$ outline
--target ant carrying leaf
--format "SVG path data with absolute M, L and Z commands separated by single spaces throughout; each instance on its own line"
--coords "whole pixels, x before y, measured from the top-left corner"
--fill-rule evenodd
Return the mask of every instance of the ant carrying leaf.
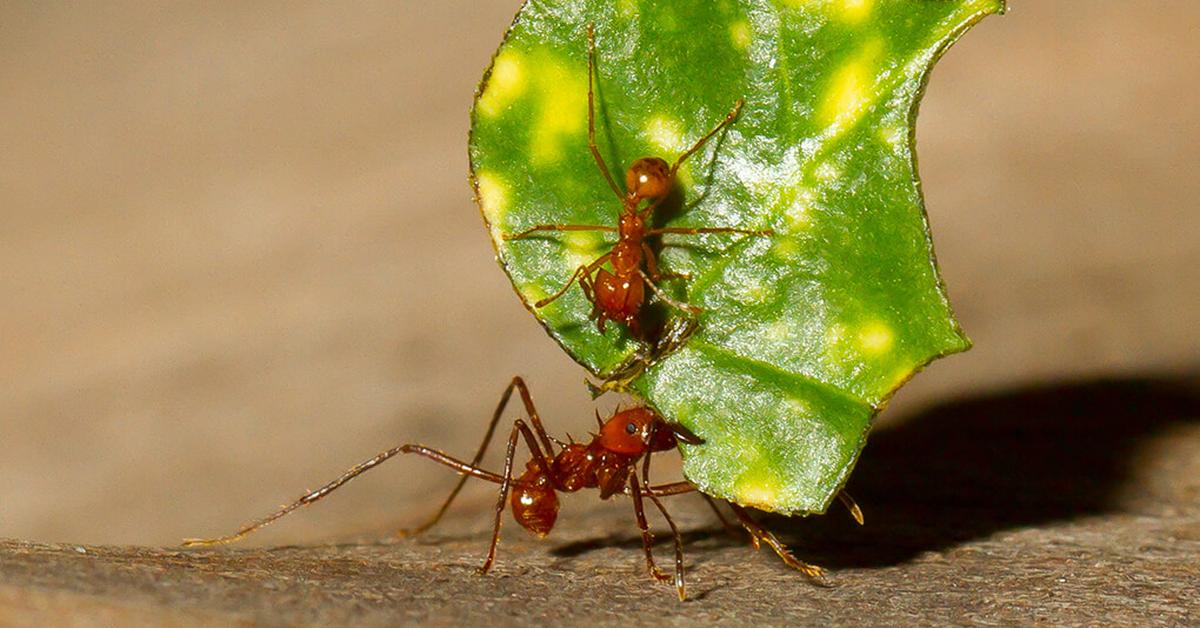
M 416 454 L 453 469 L 462 476 L 434 516 L 422 525 L 401 531 L 400 536 L 416 535 L 429 529 L 441 519 L 468 479 L 472 477 L 499 485 L 491 542 L 479 573 L 487 573 L 494 564 L 503 512 L 509 507 L 517 524 L 542 538 L 554 527 L 559 509 L 558 494 L 596 488 L 604 500 L 618 494 L 631 496 L 635 519 L 642 536 L 647 570 L 656 581 L 673 583 L 680 599 L 685 599 L 682 540 L 677 527 L 659 498 L 697 491 L 695 486 L 688 481 L 651 485 L 648 478 L 651 454 L 676 449 L 679 442 L 698 445 L 703 441 L 680 426 L 669 423 L 648 406 L 636 406 L 616 412 L 603 421 L 597 413 L 598 431 L 588 443 L 564 442 L 547 434 L 524 380 L 515 376 L 500 398 L 476 455 L 468 463 L 421 444 L 406 444 L 383 452 L 345 471 L 341 476 L 264 518 L 248 524 L 235 533 L 218 538 L 185 540 L 184 546 L 207 546 L 235 542 L 297 509 L 319 501 L 349 481 L 399 454 Z M 490 444 L 499 421 L 514 391 L 520 395 L 527 417 L 515 420 L 509 435 L 502 473 L 495 473 L 479 466 Z M 763 542 L 774 550 L 786 564 L 815 579 L 823 577 L 821 568 L 797 560 L 772 533 L 753 520 L 743 507 L 728 504 L 756 548 Z M 643 508 L 648 499 L 664 517 L 674 537 L 675 567 L 673 576 L 665 574 L 655 563 L 652 550 L 653 538 Z M 515 454 L 520 442 L 524 442 L 531 456 L 518 474 Z M 699 492 L 726 525 L 731 526 L 710 497 Z
M 687 279 L 685 275 L 659 272 L 656 254 L 646 241 L 647 237 L 669 234 L 692 235 L 714 233 L 727 233 L 762 236 L 773 234 L 772 230 L 751 230 L 728 227 L 675 227 L 649 228 L 647 222 L 673 189 L 678 170 L 687 159 L 701 149 L 711 138 L 736 119 L 744 103 L 740 98 L 725 118 L 670 164 L 658 157 L 644 157 L 635 161 L 626 172 L 624 191 L 618 186 L 599 151 L 595 137 L 595 125 L 593 76 L 595 72 L 595 46 L 593 28 L 588 25 L 588 135 L 590 152 L 608 185 L 621 202 L 617 226 L 576 224 L 539 224 L 515 234 L 504 234 L 504 240 L 517 240 L 547 232 L 590 231 L 616 232 L 619 238 L 612 250 L 588 264 L 579 266 L 561 289 L 533 305 L 538 308 L 544 307 L 564 295 L 576 281 L 593 307 L 590 316 L 603 334 L 607 319 L 625 324 L 636 338 L 644 334 L 639 318 L 647 286 L 664 303 L 687 314 L 696 315 L 702 310 L 694 306 L 675 301 L 656 284 L 668 279 Z

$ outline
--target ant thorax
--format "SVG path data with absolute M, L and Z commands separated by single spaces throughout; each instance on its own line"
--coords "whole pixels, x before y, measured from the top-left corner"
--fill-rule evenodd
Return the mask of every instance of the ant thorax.
M 620 214 L 618 228 L 618 233 L 621 241 L 639 245 L 644 240 L 645 234 L 645 219 L 635 211 L 631 211 Z
M 599 488 L 603 500 L 615 494 L 623 492 L 633 465 L 641 458 L 641 454 L 633 455 L 623 454 L 606 449 L 597 438 L 588 444 L 574 443 L 567 445 L 553 461 L 553 468 L 562 491 L 573 492 L 586 488 Z

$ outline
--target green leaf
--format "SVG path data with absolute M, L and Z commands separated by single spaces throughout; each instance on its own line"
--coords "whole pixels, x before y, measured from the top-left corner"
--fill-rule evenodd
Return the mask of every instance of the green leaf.
M 541 310 L 529 305 L 561 288 L 577 267 L 601 256 L 615 241 L 611 233 L 573 232 L 505 242 L 502 236 L 542 223 L 615 224 L 620 205 L 587 151 L 587 23 L 596 24 L 598 143 L 618 182 L 633 159 L 651 154 L 672 161 L 744 98 L 745 106 L 731 126 L 686 163 L 678 178 L 682 206 L 667 215 L 666 225 L 774 229 L 774 236 L 665 236 L 660 261 L 665 270 L 691 274 L 690 280 L 669 282 L 675 295 L 703 309 L 697 331 L 684 346 L 645 372 L 630 386 L 661 412 L 706 439 L 704 444 L 684 448 L 685 475 L 707 494 L 785 514 L 823 512 L 844 483 L 865 441 L 871 420 L 898 387 L 932 359 L 970 347 L 951 312 L 937 271 L 915 167 L 913 140 L 917 104 L 932 64 L 972 23 L 1003 8 L 1003 0 L 813 0 L 666 2 L 627 0 L 527 1 L 504 40 L 482 85 L 472 114 L 470 149 L 473 183 L 499 259 L 520 296 L 556 340 L 583 366 L 603 377 L 639 348 L 619 324 L 601 335 L 587 319 L 591 307 L 578 287 Z

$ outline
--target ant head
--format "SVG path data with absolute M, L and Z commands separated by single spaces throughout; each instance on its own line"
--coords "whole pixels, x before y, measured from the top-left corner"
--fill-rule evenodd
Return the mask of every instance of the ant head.
M 626 188 L 631 196 L 641 199 L 656 199 L 666 196 L 671 190 L 673 178 L 670 167 L 663 159 L 655 157 L 645 157 L 633 162 L 626 174 Z
M 651 439 L 659 430 L 655 426 L 662 425 L 662 421 L 654 411 L 644 407 L 637 407 L 617 412 L 602 425 L 599 436 L 599 444 L 606 450 L 628 456 L 640 456 L 651 448 Z

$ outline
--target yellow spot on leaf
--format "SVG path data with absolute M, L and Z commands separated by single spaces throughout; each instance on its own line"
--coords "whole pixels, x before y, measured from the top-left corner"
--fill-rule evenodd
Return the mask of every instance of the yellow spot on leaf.
M 538 302 L 551 294 L 538 285 L 533 283 L 527 283 L 519 289 L 521 293 L 527 303 L 532 304 Z
M 476 181 L 478 200 L 483 214 L 494 231 L 498 230 L 508 208 L 508 185 L 491 172 L 481 171 L 476 174 Z
M 540 107 L 532 127 L 530 153 L 532 161 L 539 166 L 559 160 L 563 155 L 567 140 L 576 135 L 580 136 L 579 150 L 587 150 L 582 137 L 586 131 L 587 109 L 587 67 L 584 62 L 577 68 L 569 67 L 551 59 L 538 58 L 539 70 L 536 91 Z
M 795 186 L 781 200 L 785 202 L 783 209 L 790 230 L 794 232 L 805 229 L 811 221 L 810 209 L 815 201 L 815 195 L 810 189 L 802 186 Z
M 741 50 L 747 49 L 751 42 L 752 36 L 749 24 L 745 21 L 738 21 L 730 26 L 730 37 L 732 42 L 735 47 Z
M 850 22 L 859 22 L 870 15 L 873 5 L 873 0 L 841 0 L 836 2 L 838 5 L 838 14 L 844 20 Z
M 788 261 L 798 256 L 801 250 L 795 239 L 786 237 L 781 237 L 777 236 L 773 242 L 772 251 L 775 256 L 781 260 Z
M 893 345 L 894 335 L 890 327 L 881 322 L 875 321 L 863 326 L 859 331 L 858 338 L 860 345 L 864 351 L 871 353 L 881 353 L 887 351 Z
M 602 242 L 595 232 L 564 232 L 564 239 L 566 250 L 566 260 L 568 267 L 568 273 L 574 273 L 579 266 L 590 264 L 602 254 Z
M 749 468 L 754 469 L 741 477 L 734 489 L 736 500 L 740 505 L 754 507 L 769 511 L 775 510 L 779 502 L 779 484 L 773 475 L 761 468 L 765 461 L 757 461 Z
M 653 145 L 665 153 L 670 154 L 681 151 L 684 143 L 680 122 L 663 116 L 654 116 L 647 124 L 644 130 L 645 135 Z
M 819 121 L 827 127 L 827 133 L 834 135 L 841 134 L 858 122 L 874 102 L 876 96 L 873 92 L 876 61 L 883 49 L 882 41 L 877 39 L 868 43 L 852 58 L 836 71 L 829 82 L 826 93 L 819 106 L 817 114 Z
M 672 162 L 676 155 L 690 147 L 684 137 L 681 123 L 674 119 L 660 115 L 651 118 L 642 131 L 644 135 L 660 152 L 668 162 Z M 690 172 L 689 163 L 685 162 L 677 173 L 677 180 L 685 187 L 690 187 L 693 183 Z
M 527 81 L 524 72 L 524 63 L 519 54 L 511 50 L 505 50 L 496 57 L 488 82 L 484 91 L 480 96 L 478 102 L 478 108 L 480 112 L 489 117 L 495 117 L 504 111 L 524 91 Z
M 639 11 L 639 7 L 636 0 L 619 0 L 616 5 L 618 13 L 623 17 L 629 18 L 637 15 Z

